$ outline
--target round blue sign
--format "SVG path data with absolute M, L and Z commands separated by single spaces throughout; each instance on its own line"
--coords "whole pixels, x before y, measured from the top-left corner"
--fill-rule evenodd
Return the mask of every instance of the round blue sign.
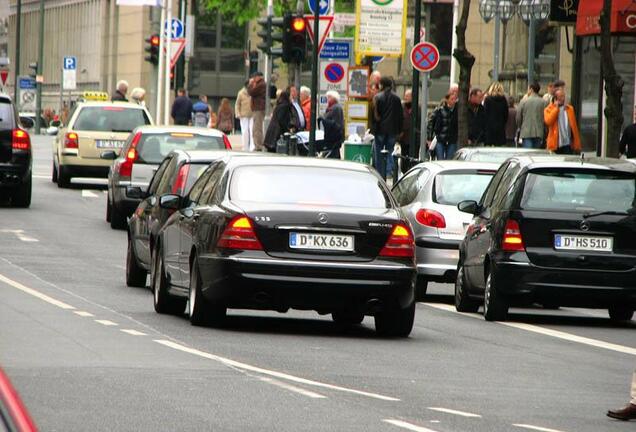
M 324 75 L 327 81 L 331 83 L 339 83 L 343 78 L 345 73 L 344 69 L 340 64 L 336 63 L 330 63 L 325 69 Z
M 316 3 L 318 2 L 319 8 L 319 15 L 325 15 L 328 13 L 329 9 L 329 0 L 307 0 L 308 7 L 312 14 L 315 14 L 316 7 Z

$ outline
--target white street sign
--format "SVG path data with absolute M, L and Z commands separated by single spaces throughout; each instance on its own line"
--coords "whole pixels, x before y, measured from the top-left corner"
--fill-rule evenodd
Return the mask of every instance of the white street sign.
M 19 77 L 18 82 L 18 102 L 20 111 L 35 111 L 36 109 L 37 94 L 36 91 L 36 82 L 33 78 L 29 77 Z
M 385 56 L 400 57 L 404 53 L 405 45 L 406 13 L 406 0 L 357 0 L 358 23 L 356 27 L 355 50 L 356 54 L 367 56 Z
M 76 69 L 64 69 L 63 72 L 63 89 L 66 90 L 75 90 L 76 88 Z
M 347 72 L 349 65 L 349 61 L 343 61 L 321 60 L 320 63 L 320 92 L 335 91 L 342 94 L 346 94 Z

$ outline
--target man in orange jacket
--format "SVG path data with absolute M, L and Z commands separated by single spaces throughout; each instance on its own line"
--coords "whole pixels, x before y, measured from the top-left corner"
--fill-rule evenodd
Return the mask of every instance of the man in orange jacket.
M 554 93 L 554 102 L 547 106 L 544 111 L 544 121 L 548 128 L 546 147 L 549 150 L 559 154 L 574 154 L 581 152 L 581 145 L 579 129 L 576 120 L 574 109 L 570 104 L 566 104 L 565 99 L 565 92 L 561 87 Z

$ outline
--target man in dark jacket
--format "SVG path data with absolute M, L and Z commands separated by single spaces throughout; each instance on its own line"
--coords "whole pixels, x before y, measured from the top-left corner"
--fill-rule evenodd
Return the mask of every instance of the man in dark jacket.
M 457 95 L 455 92 L 449 92 L 444 99 L 443 103 L 432 113 L 428 123 L 427 134 L 429 149 L 432 141 L 436 137 L 436 144 L 433 152 L 438 160 L 447 160 L 452 158 L 457 149 L 458 134 Z
M 374 99 L 374 110 L 373 114 L 377 127 L 375 136 L 374 155 L 374 166 L 382 176 L 389 177 L 392 173 L 394 161 L 392 155 L 395 143 L 402 130 L 403 114 L 402 104 L 400 99 L 392 90 L 393 81 L 391 77 L 382 77 L 380 80 L 380 87 L 381 91 Z M 384 161 L 381 151 L 384 150 L 388 151 L 386 162 L 385 171 L 382 172 Z
M 265 104 L 267 87 L 262 73 L 257 71 L 249 81 L 247 89 L 248 93 L 251 97 L 251 106 L 253 122 L 253 140 L 256 151 L 263 151 L 263 125 L 265 113 Z
M 634 123 L 624 129 L 620 142 L 619 151 L 620 155 L 626 155 L 627 158 L 631 159 L 636 158 L 636 104 L 634 110 Z
M 126 96 L 128 88 L 128 82 L 124 80 L 120 80 L 117 84 L 117 88 L 111 99 L 113 101 L 128 102 L 128 100 Z
M 468 109 L 469 119 L 468 144 L 471 146 L 483 145 L 485 134 L 485 123 L 484 108 L 482 104 L 483 98 L 483 93 L 481 89 L 477 88 L 471 88 L 469 95 L 469 111 Z
M 189 125 L 193 109 L 192 101 L 187 97 L 184 89 L 180 88 L 177 93 L 177 97 L 173 103 L 171 111 L 171 117 L 173 118 L 174 124 L 179 125 Z

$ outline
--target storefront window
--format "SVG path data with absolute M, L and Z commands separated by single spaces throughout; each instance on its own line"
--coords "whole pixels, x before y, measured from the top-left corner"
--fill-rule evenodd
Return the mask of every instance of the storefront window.
M 243 52 L 231 53 L 226 52 L 222 52 L 221 55 L 220 68 L 221 72 L 243 72 L 245 69 L 245 61 Z
M 579 115 L 579 125 L 583 151 L 595 151 L 599 138 L 599 103 L 601 75 L 600 74 L 600 52 L 594 44 L 594 37 L 582 38 L 583 49 L 583 53 L 581 61 L 581 82 L 580 97 L 581 103 Z
M 538 25 L 535 40 L 535 66 L 536 78 L 541 82 L 549 82 L 558 79 L 559 63 L 559 27 L 551 25 L 547 22 Z

